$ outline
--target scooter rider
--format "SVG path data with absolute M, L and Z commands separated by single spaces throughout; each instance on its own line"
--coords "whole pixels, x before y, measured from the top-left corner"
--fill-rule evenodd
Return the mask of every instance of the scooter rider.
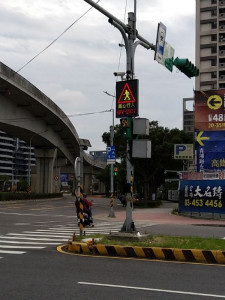
M 89 225 L 91 223 L 93 223 L 92 214 L 91 206 L 93 205 L 91 201 L 90 201 L 86 198 L 86 194 L 83 194 L 83 199 L 81 199 L 81 201 L 83 204 L 83 211 L 86 215 L 87 214 L 89 220 L 88 221 Z M 79 216 L 80 210 L 80 204 L 78 198 L 75 193 L 76 201 L 75 199 L 75 203 L 76 209 L 78 221 L 78 225 L 79 224 L 80 218 L 80 214 Z
M 92 224 L 93 222 L 92 215 L 92 211 L 91 207 L 93 206 L 93 203 L 87 199 L 87 196 L 84 192 L 83 197 L 83 201 L 84 211 L 88 216 L 91 222 Z

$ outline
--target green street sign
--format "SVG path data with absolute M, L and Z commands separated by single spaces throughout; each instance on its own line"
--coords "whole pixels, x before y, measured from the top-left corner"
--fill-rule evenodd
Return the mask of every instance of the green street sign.
M 171 46 L 166 42 L 165 41 L 164 50 L 162 61 L 162 63 L 168 70 L 172 72 L 173 70 L 173 63 L 174 53 L 175 51 L 173 47 Z

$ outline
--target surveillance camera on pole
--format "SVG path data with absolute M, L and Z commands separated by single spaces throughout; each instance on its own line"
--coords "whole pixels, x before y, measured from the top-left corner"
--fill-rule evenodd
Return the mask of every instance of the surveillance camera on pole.
M 112 73 L 115 74 L 113 75 L 117 77 L 120 76 L 122 81 L 126 79 L 124 77 L 126 73 L 124 72 L 116 72 Z

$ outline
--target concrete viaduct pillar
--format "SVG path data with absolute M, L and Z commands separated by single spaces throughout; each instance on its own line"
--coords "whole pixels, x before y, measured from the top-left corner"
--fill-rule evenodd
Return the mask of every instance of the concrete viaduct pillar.
M 33 192 L 40 193 L 52 193 L 59 192 L 60 190 L 60 179 L 59 181 L 60 173 L 60 166 L 58 165 L 57 156 L 57 150 L 56 148 L 54 149 L 35 149 L 36 167 L 36 174 L 34 175 L 36 180 L 32 180 L 32 184 L 31 189 Z

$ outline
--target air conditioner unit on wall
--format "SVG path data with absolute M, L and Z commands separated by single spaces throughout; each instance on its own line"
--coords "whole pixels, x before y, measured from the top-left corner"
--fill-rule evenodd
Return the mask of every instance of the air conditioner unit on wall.
M 219 53 L 220 55 L 224 55 L 225 54 L 225 50 L 220 50 Z
M 224 17 L 224 13 L 220 13 L 219 15 L 221 18 Z
M 220 25 L 219 28 L 221 30 L 225 30 L 225 26 L 224 25 Z
M 219 79 L 220 77 L 220 80 L 225 80 L 225 75 L 220 75 Z
M 225 68 L 225 63 L 220 63 L 219 66 L 223 68 L 224 66 Z

